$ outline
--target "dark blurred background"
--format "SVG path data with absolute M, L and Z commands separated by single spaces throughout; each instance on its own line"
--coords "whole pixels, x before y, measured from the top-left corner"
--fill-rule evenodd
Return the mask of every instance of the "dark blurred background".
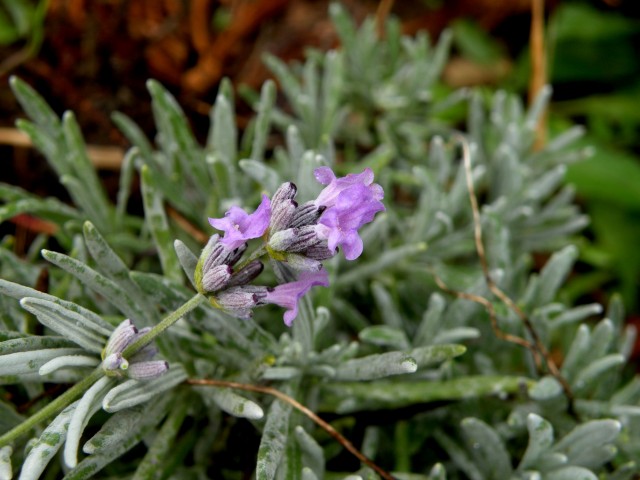
M 109 118 L 113 110 L 127 113 L 153 138 L 154 130 L 145 80 L 155 77 L 175 94 L 199 139 L 205 138 L 209 123 L 208 113 L 221 79 L 227 76 L 236 87 L 258 88 L 270 75 L 261 60 L 266 51 L 287 61 L 302 60 L 307 48 L 328 49 L 338 46 L 337 36 L 328 17 L 328 0 L 0 0 L 0 179 L 42 195 L 65 196 L 43 159 L 28 146 L 13 124 L 22 114 L 8 86 L 9 75 L 17 75 L 29 83 L 59 112 L 74 110 L 89 144 L 108 147 L 93 153 L 107 188 L 116 189 L 118 165 L 127 143 Z M 582 143 L 595 147 L 593 157 L 570 168 L 569 180 L 575 184 L 583 207 L 593 220 L 584 238 L 578 240 L 581 251 L 579 274 L 570 280 L 564 292 L 567 302 L 587 297 L 605 303 L 614 290 L 622 294 L 632 322 L 639 322 L 640 258 L 640 54 L 640 3 L 636 0 L 543 0 L 548 82 L 555 88 L 547 125 L 551 136 L 575 122 L 586 125 L 588 132 Z M 491 90 L 504 88 L 526 97 L 532 76 L 530 46 L 532 0 L 452 0 L 392 1 L 346 0 L 342 2 L 358 23 L 368 16 L 398 16 L 407 35 L 426 29 L 434 41 L 446 27 L 453 31 L 453 50 L 441 82 L 445 90 L 468 86 Z M 10 228 L 19 240 L 34 226 L 23 219 L 14 220 Z M 245 125 L 252 108 L 238 97 L 239 126 Z

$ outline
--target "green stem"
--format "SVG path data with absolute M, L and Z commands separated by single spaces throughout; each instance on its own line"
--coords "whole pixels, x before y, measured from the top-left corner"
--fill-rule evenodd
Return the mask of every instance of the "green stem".
M 101 365 L 93 371 L 93 372 L 68 390 L 11 430 L 0 437 L 0 448 L 8 444 L 26 433 L 39 423 L 58 413 L 69 405 L 79 397 L 100 378 L 104 375 Z
M 129 358 L 146 345 L 150 343 L 158 336 L 182 317 L 202 303 L 208 298 L 198 292 L 197 294 L 179 308 L 170 314 L 148 332 L 126 348 L 122 353 L 124 358 Z
M 234 267 L 234 271 L 238 271 L 243 268 L 251 262 L 261 257 L 267 253 L 267 247 L 264 245 L 252 252 L 252 254 L 245 260 L 238 265 Z

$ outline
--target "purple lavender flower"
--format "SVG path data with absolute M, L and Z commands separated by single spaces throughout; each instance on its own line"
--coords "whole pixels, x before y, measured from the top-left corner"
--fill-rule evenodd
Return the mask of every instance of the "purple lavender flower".
M 359 174 L 351 174 L 338 179 L 329 167 L 320 167 L 313 172 L 320 183 L 327 185 L 322 191 L 314 202 L 318 205 L 322 205 L 328 207 L 322 214 L 319 221 L 319 236 L 327 240 L 328 249 L 334 253 L 338 246 L 342 246 L 346 260 L 353 260 L 361 255 L 363 248 L 362 240 L 358 234 L 358 230 L 365 224 L 371 222 L 377 212 L 386 210 L 381 201 L 384 195 L 381 185 L 373 184 L 373 172 L 368 168 Z
M 219 242 L 232 250 L 241 246 L 249 239 L 257 238 L 263 235 L 269 225 L 271 213 L 271 204 L 269 198 L 263 194 L 261 203 L 253 214 L 247 214 L 241 207 L 233 206 L 226 212 L 224 217 L 217 219 L 209 218 L 210 225 L 217 229 L 225 232 L 224 236 Z
M 317 181 L 322 184 L 327 186 L 321 192 L 315 201 L 316 204 L 330 207 L 334 205 L 340 193 L 356 185 L 363 185 L 371 190 L 374 197 L 378 200 L 382 200 L 384 193 L 382 187 L 377 184 L 373 184 L 374 175 L 372 169 L 366 168 L 361 174 L 349 174 L 344 177 L 337 178 L 331 168 L 327 167 L 320 167 L 314 170 L 314 175 Z
M 298 312 L 298 300 L 310 289 L 314 286 L 329 286 L 328 275 L 325 269 L 317 272 L 303 272 L 297 281 L 283 284 L 277 286 L 272 290 L 267 292 L 265 302 L 275 304 L 287 309 L 284 315 L 284 322 L 287 326 L 291 326 Z

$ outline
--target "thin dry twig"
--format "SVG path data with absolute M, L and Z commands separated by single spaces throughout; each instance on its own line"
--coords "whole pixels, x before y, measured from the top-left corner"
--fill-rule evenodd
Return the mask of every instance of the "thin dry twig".
M 462 149 L 467 188 L 471 205 L 474 228 L 474 241 L 485 281 L 491 292 L 520 318 L 526 330 L 531 337 L 533 341 L 528 348 L 535 356 L 539 354 L 544 360 L 547 368 L 550 373 L 561 385 L 572 407 L 574 397 L 569 384 L 560 372 L 529 318 L 506 293 L 502 291 L 492 279 L 483 242 L 480 213 L 478 202 L 472 177 L 471 154 L 469 144 L 466 138 L 458 134 L 453 137 L 460 145 Z M 516 341 L 518 343 L 524 346 L 522 342 Z M 481 300 L 482 305 L 487 305 Z M 494 310 L 492 306 L 490 312 Z
M 547 81 L 546 60 L 544 40 L 544 0 L 532 0 L 531 9 L 530 43 L 532 75 L 531 74 L 529 89 L 529 103 L 533 102 Z M 534 149 L 538 150 L 544 147 L 546 139 L 546 114 L 542 114 L 536 128 L 536 133 Z
M 324 430 L 360 461 L 371 468 L 385 480 L 396 480 L 393 476 L 380 467 L 362 453 L 347 439 L 336 430 L 329 424 L 308 408 L 293 398 L 276 389 L 271 387 L 240 383 L 221 380 L 207 379 L 188 379 L 186 383 L 197 386 L 205 386 L 229 388 L 265 394 L 273 396 L 297 409 Z
M 532 343 L 521 337 L 507 333 L 501 330 L 497 322 L 497 316 L 493 304 L 487 299 L 481 296 L 469 293 L 454 290 L 448 287 L 433 269 L 431 273 L 438 287 L 445 292 L 455 296 L 458 298 L 469 300 L 484 306 L 489 316 L 492 328 L 496 337 L 501 339 L 521 346 L 531 351 L 537 366 L 540 367 L 541 363 L 539 352 Z
M 91 162 L 97 169 L 110 170 L 120 170 L 124 155 L 123 149 L 115 146 L 91 145 L 87 145 L 86 152 Z M 32 148 L 33 144 L 27 134 L 15 128 L 0 127 L 0 144 L 15 147 Z
M 375 17 L 376 27 L 377 34 L 380 39 L 384 38 L 385 34 L 385 23 L 393 7 L 394 0 L 381 0 L 378 6 Z

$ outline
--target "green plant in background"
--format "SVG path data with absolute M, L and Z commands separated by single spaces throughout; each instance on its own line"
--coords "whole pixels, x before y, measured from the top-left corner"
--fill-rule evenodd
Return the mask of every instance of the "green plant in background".
M 558 135 L 576 121 L 587 126 L 587 134 L 579 141 L 582 146 L 591 148 L 589 159 L 570 165 L 567 179 L 576 189 L 580 200 L 591 219 L 591 240 L 580 244 L 581 261 L 591 266 L 591 271 L 567 285 L 565 292 L 568 299 L 589 295 L 598 290 L 620 292 L 628 309 L 633 314 L 637 313 L 640 271 L 640 258 L 635 247 L 640 240 L 638 227 L 640 167 L 637 142 L 640 119 L 636 106 L 640 88 L 638 81 L 640 64 L 635 53 L 640 20 L 606 7 L 599 2 L 567 1 L 560 4 L 550 13 L 546 41 L 550 59 L 548 69 L 551 84 L 558 87 L 560 99 L 555 98 L 549 109 L 551 135 Z M 508 57 L 501 45 L 471 20 L 455 21 L 453 28 L 453 43 L 462 56 L 487 67 Z M 515 61 L 515 69 L 497 83 L 515 91 L 525 92 L 530 78 L 530 54 L 525 50 Z
M 59 252 L 44 249 L 41 256 L 52 265 L 48 293 L 31 288 L 45 266 L 34 254 L 20 260 L 3 244 L 0 289 L 0 476 L 82 478 L 93 476 L 147 478 L 242 478 L 255 468 L 256 479 L 393 478 L 422 479 L 629 479 L 638 474 L 640 381 L 625 369 L 636 333 L 624 324 L 623 303 L 615 297 L 600 321 L 601 305 L 564 303 L 558 295 L 579 254 L 571 242 L 589 221 L 573 203 L 574 189 L 564 184 L 567 165 L 584 157 L 579 128 L 570 128 L 539 151 L 532 151 L 535 127 L 551 92 L 546 89 L 528 110 L 510 94 L 455 93 L 445 99 L 435 86 L 447 49 L 446 38 L 432 51 L 424 38 L 403 38 L 391 20 L 386 41 L 376 38 L 369 22 L 358 30 L 338 5 L 332 11 L 344 48 L 324 54 L 315 51 L 299 69 L 269 59 L 290 106 L 285 112 L 275 108 L 276 85 L 267 81 L 255 103 L 257 115 L 241 137 L 235 127 L 232 87 L 224 82 L 211 112 L 211 128 L 205 147 L 197 144 L 175 99 L 158 82 L 148 82 L 158 134 L 152 144 L 129 118 L 117 113 L 113 118 L 134 146 L 126 155 L 116 205 L 110 204 L 88 162 L 79 130 L 69 112 L 60 120 L 34 91 L 16 78 L 11 86 L 31 120 L 18 123 L 52 164 L 76 205 L 70 207 L 3 184 L 1 219 L 26 211 L 55 223 Z M 128 213 L 125 207 L 135 172 L 141 177 L 144 220 Z M 467 105 L 467 126 L 461 133 L 442 114 L 452 102 Z M 201 245 L 167 211 L 172 209 L 212 237 Z M 54 400 L 47 392 L 47 384 L 73 384 Z M 551 254 L 541 271 L 532 271 L 534 253 Z M 335 437 L 363 463 L 345 461 Z M 392 67 L 381 66 L 373 52 L 395 59 Z M 239 449 L 232 440 L 241 428 L 244 443 Z M 273 150 L 267 148 L 267 136 L 281 140 Z M 316 414 L 333 419 L 330 426 L 318 420 Z M 32 250 L 48 245 L 43 236 Z
M 4 60 L 0 66 L 0 71 L 9 71 L 17 64 L 29 58 L 37 53 L 42 43 L 44 36 L 44 22 L 48 5 L 48 0 L 35 1 L 31 0 L 2 0 L 0 4 L 0 44 L 7 45 L 20 41 L 26 42 L 24 48 L 16 54 Z

